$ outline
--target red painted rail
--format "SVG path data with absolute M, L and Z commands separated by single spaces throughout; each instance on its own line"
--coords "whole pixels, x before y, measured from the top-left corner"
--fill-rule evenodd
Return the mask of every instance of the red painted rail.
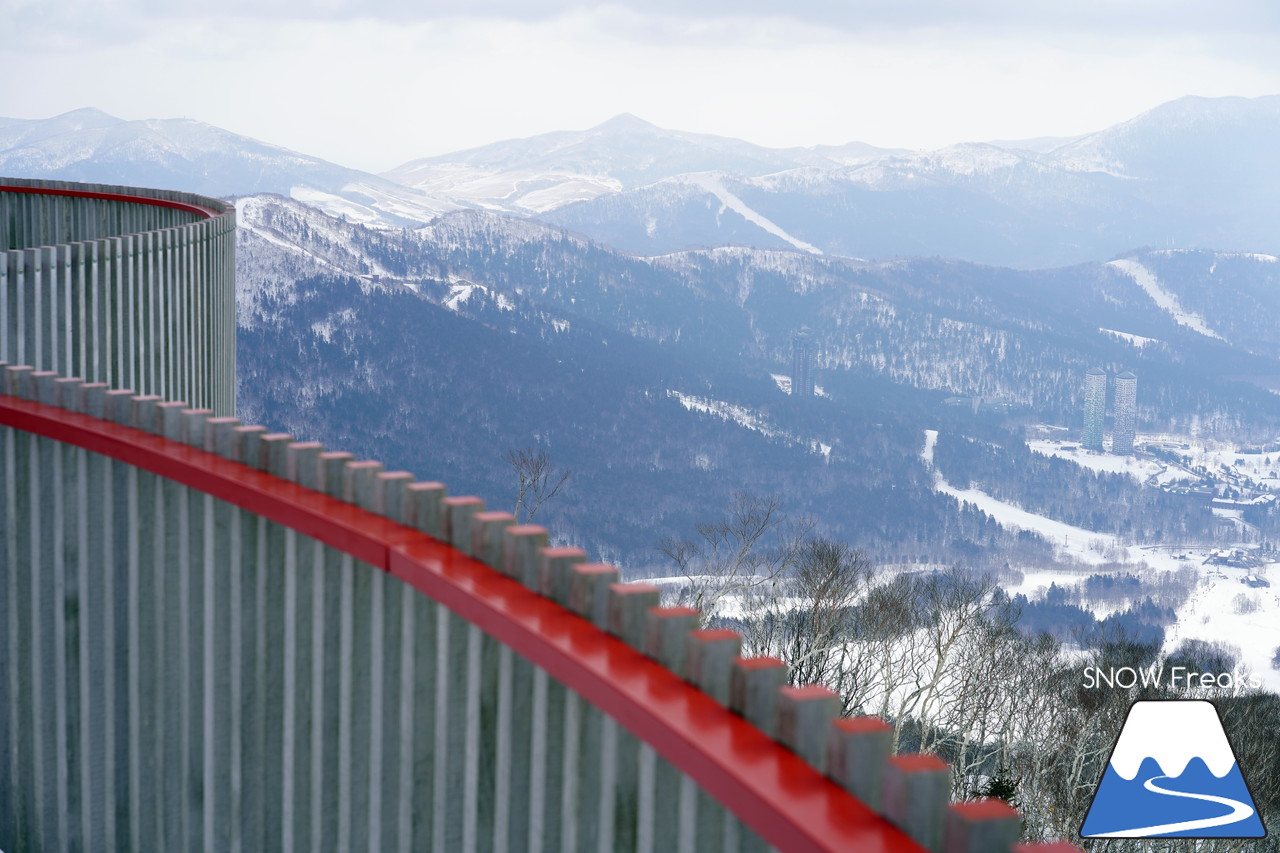
M 221 215 L 221 212 L 204 206 L 174 200 L 127 194 L 14 185 L 0 184 L 0 192 L 26 193 L 44 195 L 65 196 L 142 204 L 169 208 L 191 213 L 206 219 Z
M 729 809 L 770 844 L 789 851 L 864 851 L 868 853 L 919 853 L 923 848 L 794 754 L 662 666 L 559 605 L 438 540 L 338 500 L 190 446 L 107 421 L 10 396 L 0 395 L 0 424 L 90 451 L 151 472 L 279 523 L 394 575 L 508 646 L 627 728 Z

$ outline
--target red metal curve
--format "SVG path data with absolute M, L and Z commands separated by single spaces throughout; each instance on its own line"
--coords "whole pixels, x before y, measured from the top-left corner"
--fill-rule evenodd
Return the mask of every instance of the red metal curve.
M 173 200 L 125 194 L 38 187 L 18 186 L 0 184 L 0 192 L 8 192 L 66 196 L 107 200 L 151 205 L 171 208 L 194 214 L 202 218 L 213 218 L 222 214 L 218 211 L 204 206 Z
M 551 601 L 446 544 L 384 518 L 265 473 L 162 437 L 26 400 L 0 395 L 0 424 L 117 459 L 268 518 L 393 574 L 513 649 L 630 730 L 736 814 L 771 845 L 790 851 L 864 851 L 868 853 L 922 853 L 921 847 L 788 750 L 656 662 Z

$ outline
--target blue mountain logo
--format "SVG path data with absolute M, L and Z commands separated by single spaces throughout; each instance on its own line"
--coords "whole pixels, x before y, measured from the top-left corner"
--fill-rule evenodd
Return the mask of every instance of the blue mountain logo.
M 1145 838 L 1166 837 L 1213 838 L 1259 838 L 1267 835 L 1214 705 L 1206 701 L 1138 701 L 1132 705 L 1080 833 L 1083 838 Z

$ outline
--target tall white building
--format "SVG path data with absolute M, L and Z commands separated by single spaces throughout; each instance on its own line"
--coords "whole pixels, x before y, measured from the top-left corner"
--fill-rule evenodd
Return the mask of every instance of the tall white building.
M 1136 377 L 1132 372 L 1126 371 L 1115 378 L 1114 414 L 1115 418 L 1112 447 L 1113 454 L 1132 455 L 1134 450 L 1136 415 Z
M 1107 377 L 1106 372 L 1099 368 L 1093 368 L 1086 372 L 1084 391 L 1084 424 L 1082 444 L 1084 448 L 1101 452 L 1103 448 L 1103 437 L 1106 401 Z

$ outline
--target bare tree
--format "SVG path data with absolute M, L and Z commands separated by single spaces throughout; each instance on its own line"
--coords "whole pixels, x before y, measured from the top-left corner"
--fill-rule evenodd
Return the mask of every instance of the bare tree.
M 538 510 L 544 503 L 557 495 L 570 475 L 570 470 L 554 471 L 546 449 L 521 448 L 509 451 L 505 458 L 517 475 L 517 494 L 514 515 L 517 524 L 531 523 Z
M 854 640 L 851 613 L 856 602 L 865 597 L 876 578 L 876 566 L 864 553 L 844 543 L 822 538 L 804 540 L 798 549 L 786 581 L 775 587 L 758 587 L 745 591 L 742 605 L 747 616 L 742 629 L 745 653 L 777 656 L 787 663 L 792 684 L 822 683 L 844 696 L 852 692 L 851 678 L 855 668 L 850 666 L 850 643 Z
M 789 518 L 779 508 L 780 500 L 776 495 L 761 497 L 745 492 L 734 494 L 726 515 L 721 519 L 696 525 L 696 537 L 679 539 L 670 536 L 659 545 L 660 552 L 670 559 L 688 582 L 681 590 L 680 603 L 699 608 L 704 624 L 719 615 L 722 605 L 731 597 L 776 598 L 780 593 L 786 573 L 791 567 L 813 523 L 806 520 Z

